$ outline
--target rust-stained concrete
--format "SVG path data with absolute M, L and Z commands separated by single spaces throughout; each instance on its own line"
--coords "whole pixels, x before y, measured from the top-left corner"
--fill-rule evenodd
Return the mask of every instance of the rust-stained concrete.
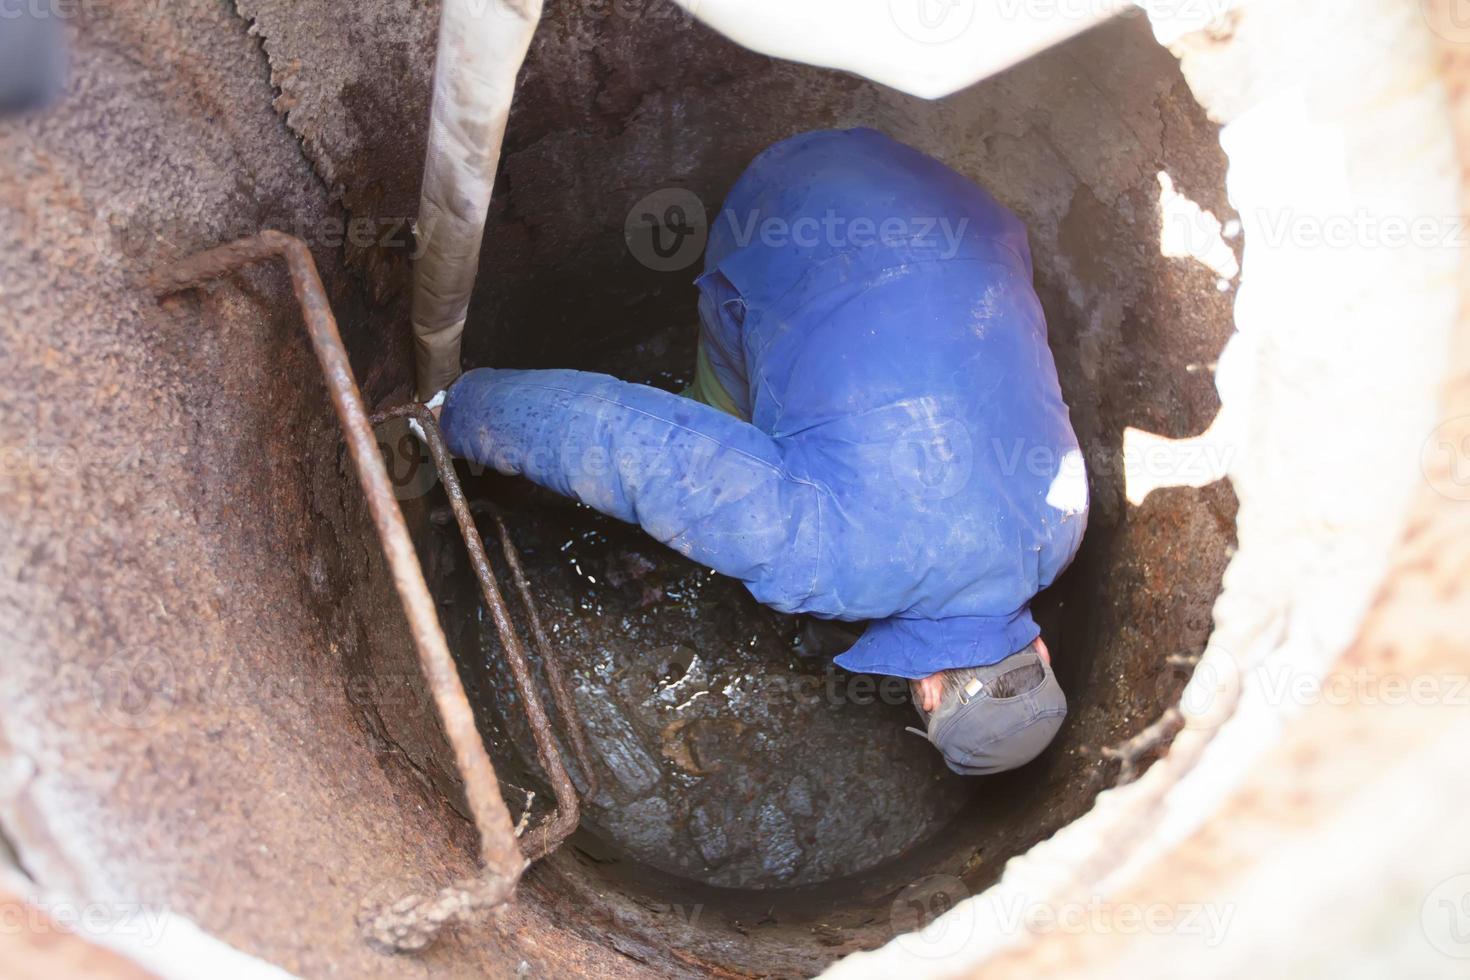
M 231 944 L 303 974 L 399 975 L 446 963 L 489 976 L 511 974 L 522 960 L 610 974 L 624 958 L 543 926 L 520 952 L 487 937 L 527 927 L 517 910 L 466 945 L 453 938 L 418 962 L 388 960 L 360 942 L 353 919 L 362 898 L 465 876 L 474 869 L 474 837 L 448 800 L 454 785 L 405 631 L 282 271 L 257 269 L 212 293 L 156 305 L 137 280 L 143 271 L 266 223 L 307 232 L 371 398 L 407 378 L 402 331 L 365 316 L 364 284 L 342 269 L 328 194 L 271 105 L 265 60 L 242 22 L 221 5 L 200 3 L 101 6 L 74 23 L 75 69 L 64 101 L 44 118 L 2 124 L 1 213 L 10 247 L 2 258 L 4 418 L 2 630 L 8 641 L 0 730 L 8 772 L 0 816 L 25 868 L 49 887 L 100 900 L 141 902 L 182 912 Z

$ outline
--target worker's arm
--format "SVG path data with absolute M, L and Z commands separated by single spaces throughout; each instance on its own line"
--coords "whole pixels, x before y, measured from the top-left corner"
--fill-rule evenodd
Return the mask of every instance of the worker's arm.
M 816 586 L 824 491 L 789 474 L 775 441 L 755 427 L 705 405 L 654 388 L 623 382 L 605 375 L 565 370 L 525 371 L 481 369 L 467 373 L 449 390 L 440 421 L 451 452 L 574 498 L 609 516 L 638 524 L 657 539 L 721 573 L 744 580 L 757 599 L 783 611 L 799 611 Z

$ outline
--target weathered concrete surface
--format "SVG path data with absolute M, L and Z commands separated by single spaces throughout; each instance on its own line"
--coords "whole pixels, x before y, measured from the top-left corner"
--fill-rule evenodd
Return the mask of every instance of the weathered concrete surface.
M 240 0 L 235 8 L 259 40 L 268 61 L 274 104 L 300 142 L 302 150 L 333 199 L 362 224 L 363 233 L 344 243 L 347 264 L 361 270 L 377 301 L 401 300 L 408 285 L 410 224 L 417 214 L 439 5 L 431 0 L 396 3 L 359 3 L 337 6 L 256 0 Z
M 200 2 L 100 6 L 74 22 L 75 70 L 62 104 L 40 118 L 0 123 L 0 219 L 7 242 L 0 270 L 7 316 L 0 331 L 3 435 L 0 631 L 7 640 L 0 718 L 5 777 L 0 818 L 24 868 L 49 887 L 92 901 L 141 903 L 182 912 L 225 940 L 303 974 L 398 975 L 449 962 L 472 974 L 510 975 L 524 957 L 549 972 L 614 970 L 623 957 L 576 941 L 552 942 L 553 925 L 518 953 L 506 941 L 525 921 L 513 912 L 465 945 L 452 939 L 421 961 L 394 961 L 371 951 L 358 938 L 353 915 L 365 895 L 464 876 L 473 870 L 474 839 L 449 802 L 454 784 L 399 614 L 282 272 L 258 269 L 211 293 L 158 305 L 136 287 L 138 274 L 193 250 L 269 225 L 302 231 L 312 241 L 352 345 L 371 398 L 407 379 L 402 328 L 363 316 L 362 287 L 338 261 L 329 196 L 274 110 L 261 50 L 226 7 Z

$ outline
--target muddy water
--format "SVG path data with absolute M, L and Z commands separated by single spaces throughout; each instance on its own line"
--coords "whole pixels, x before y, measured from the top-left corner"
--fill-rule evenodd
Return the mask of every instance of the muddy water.
M 654 542 L 640 531 L 578 506 L 507 509 L 542 618 L 571 670 L 575 696 L 594 751 L 599 787 L 584 811 L 583 826 L 632 859 L 711 884 L 758 889 L 812 883 L 867 869 L 935 832 L 963 806 L 970 787 L 942 767 L 931 746 L 903 728 L 916 723 L 904 681 L 844 673 L 824 658 L 804 657 L 797 620 L 758 605 L 738 582 L 716 575 Z M 464 637 L 484 673 L 476 692 L 491 710 L 498 759 L 514 753 L 522 772 L 534 754 L 528 732 L 519 718 L 492 624 L 477 601 Z M 511 777 L 519 788 L 542 792 L 527 778 Z M 514 790 L 507 792 L 514 813 L 525 803 Z
M 975 787 L 946 770 L 929 744 L 903 727 L 918 724 L 903 680 L 848 674 L 802 646 L 800 622 L 756 604 L 739 582 L 714 574 L 628 526 L 513 480 L 469 477 L 469 494 L 503 511 L 522 556 L 541 616 L 567 667 L 596 760 L 598 792 L 584 803 L 583 828 L 630 859 L 713 885 L 765 889 L 809 884 L 866 870 L 935 833 L 964 807 Z M 465 668 L 467 685 L 477 705 L 515 816 L 534 791 L 533 816 L 549 801 L 534 764 L 534 749 L 491 623 L 471 579 L 451 520 L 441 510 L 434 565 L 441 570 L 442 618 Z M 623 353 L 628 361 L 596 366 L 672 390 L 683 387 L 680 367 L 692 361 L 692 346 L 678 334 Z M 523 637 L 530 637 L 518 601 L 510 598 Z M 579 789 L 587 786 L 585 775 L 572 766 Z M 493 543 L 493 529 L 481 518 L 482 533 Z

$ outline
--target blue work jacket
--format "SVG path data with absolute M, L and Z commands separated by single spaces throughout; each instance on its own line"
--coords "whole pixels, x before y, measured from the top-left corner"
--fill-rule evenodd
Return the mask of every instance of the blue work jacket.
M 603 375 L 571 371 L 471 370 L 449 390 L 443 414 L 444 433 L 453 452 L 519 475 L 643 528 L 655 538 L 715 570 L 741 579 L 757 599 L 785 612 L 872 622 L 856 645 L 836 659 L 847 670 L 918 678 L 946 668 L 994 663 L 1027 646 L 1038 634 L 1028 603 L 1068 565 L 1081 541 L 1087 514 L 1087 479 L 1049 350 L 1024 225 L 979 186 L 923 154 L 870 129 L 801 133 L 766 150 L 745 171 L 712 224 L 700 289 L 700 371 L 718 382 L 721 408 Z

